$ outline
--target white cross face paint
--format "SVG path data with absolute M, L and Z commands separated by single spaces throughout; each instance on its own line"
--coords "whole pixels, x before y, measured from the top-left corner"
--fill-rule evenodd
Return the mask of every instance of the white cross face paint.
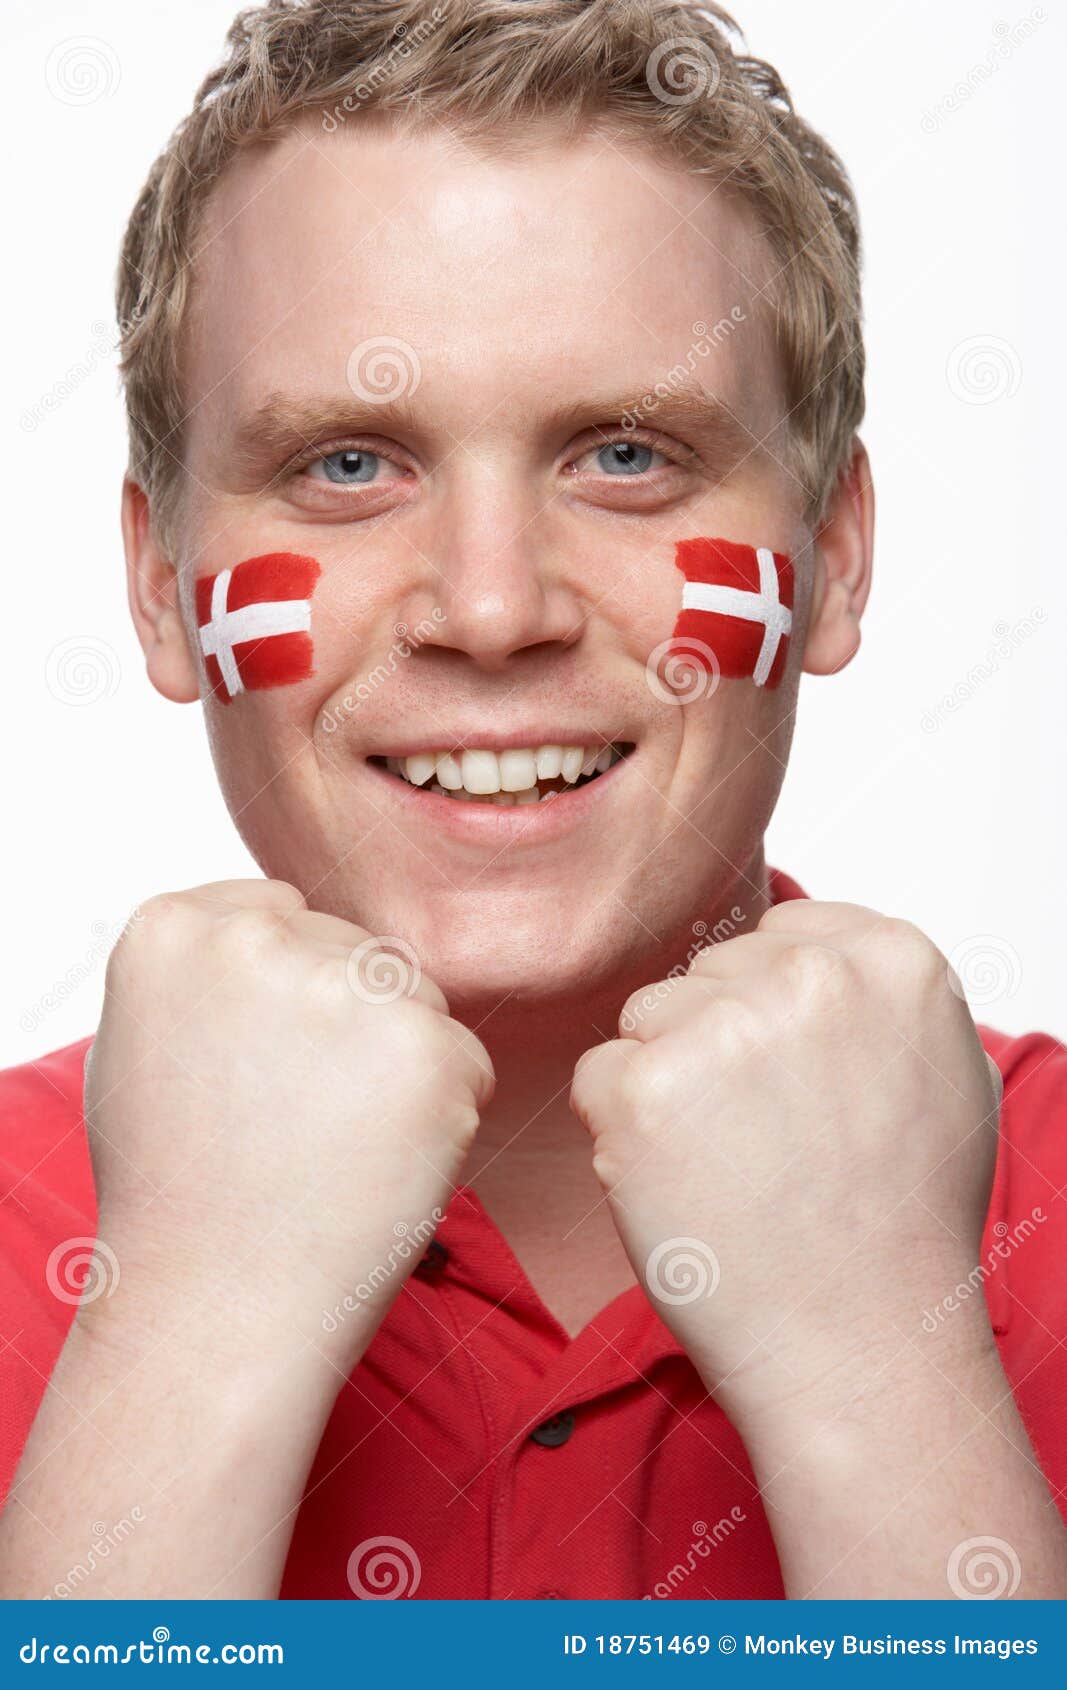
M 286 685 L 310 677 L 313 672 L 310 599 L 321 570 L 315 559 L 281 552 L 257 557 L 196 582 L 196 609 L 200 646 L 213 694 L 224 704 L 243 692 Z
M 692 660 L 701 662 L 700 651 L 713 653 L 722 676 L 738 678 L 751 677 L 757 686 L 775 689 L 784 674 L 793 619 L 794 573 L 790 557 L 769 550 L 726 540 L 698 538 L 677 543 L 675 563 L 685 576 L 680 612 L 672 638 L 688 658 L 687 642 L 692 642 Z

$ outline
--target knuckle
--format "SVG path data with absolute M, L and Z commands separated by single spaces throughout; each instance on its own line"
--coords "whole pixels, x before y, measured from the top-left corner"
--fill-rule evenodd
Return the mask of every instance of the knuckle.
M 814 901 L 792 899 L 771 904 L 760 917 L 756 928 L 761 931 L 775 931 L 781 928 L 787 928 L 795 923 L 795 908 L 800 904 L 807 914 L 814 906 Z
M 814 941 L 799 940 L 785 947 L 781 959 L 781 969 L 787 981 L 800 996 L 816 993 L 823 994 L 829 988 L 843 985 L 847 977 L 842 954 Z
M 761 1016 L 746 1001 L 735 997 L 723 996 L 711 999 L 701 1011 L 701 1043 L 712 1048 L 717 1058 L 729 1064 L 740 1061 L 755 1049 L 764 1047 L 769 1032 Z
M 877 953 L 883 969 L 895 976 L 900 975 L 927 980 L 946 975 L 947 961 L 930 938 L 912 922 L 898 918 L 890 918 L 880 927 L 875 940 Z
M 306 908 L 306 900 L 301 892 L 292 884 L 286 881 L 277 879 L 268 879 L 263 883 L 269 894 L 272 908 L 285 913 Z
M 434 1067 L 444 1055 L 434 1022 L 442 1019 L 437 1013 L 415 999 L 403 998 L 393 1004 L 371 1005 L 373 1037 L 381 1040 L 401 1075 L 416 1077 L 421 1070 Z
M 608 1151 L 599 1147 L 593 1154 L 592 1163 L 594 1173 L 603 1190 L 608 1193 L 618 1185 L 622 1177 L 623 1170 L 617 1158 Z
M 106 973 L 113 978 L 131 968 L 139 967 L 146 954 L 151 955 L 161 949 L 172 950 L 179 944 L 185 942 L 192 918 L 191 908 L 181 894 L 163 892 L 146 899 L 132 912 L 110 953 Z
M 225 955 L 238 958 L 255 956 L 271 943 L 275 943 L 288 932 L 284 915 L 280 911 L 260 906 L 243 906 L 234 910 L 215 923 L 212 933 L 215 944 Z

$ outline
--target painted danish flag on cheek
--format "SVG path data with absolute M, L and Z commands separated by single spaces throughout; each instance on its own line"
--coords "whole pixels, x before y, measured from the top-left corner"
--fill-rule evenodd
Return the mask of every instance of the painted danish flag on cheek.
M 310 630 L 310 598 L 320 573 L 320 565 L 312 558 L 287 552 L 250 558 L 229 569 L 196 581 L 195 604 L 200 644 L 213 694 L 226 704 L 241 692 L 282 686 L 308 678 L 313 672 L 313 651 Z
M 701 657 L 701 646 L 713 655 L 723 676 L 735 678 L 751 677 L 757 686 L 777 687 L 786 668 L 794 598 L 794 573 L 791 558 L 768 549 L 719 539 L 697 538 L 677 543 L 676 562 L 684 577 L 681 611 L 674 632 L 674 640 L 686 647 L 686 657 L 711 667 L 707 657 Z

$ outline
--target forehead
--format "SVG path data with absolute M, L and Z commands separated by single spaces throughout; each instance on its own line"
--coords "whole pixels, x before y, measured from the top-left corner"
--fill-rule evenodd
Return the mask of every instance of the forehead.
M 474 148 L 449 132 L 413 135 L 353 123 L 328 135 L 311 116 L 282 138 L 242 154 L 224 173 L 209 202 L 196 241 L 193 300 L 184 358 L 192 429 L 217 431 L 225 416 L 270 392 L 344 389 L 349 354 L 366 339 L 391 336 L 410 345 L 419 360 L 423 402 L 438 409 L 443 425 L 461 429 L 511 396 L 524 415 L 543 393 L 566 397 L 586 383 L 633 383 L 636 396 L 704 341 L 705 352 L 691 360 L 698 378 L 765 433 L 778 403 L 770 313 L 759 293 L 771 277 L 771 256 L 739 199 L 710 180 L 662 161 L 629 139 L 594 134 L 566 142 L 548 139 L 515 157 Z M 709 357 L 707 335 L 724 318 L 744 329 L 717 337 Z

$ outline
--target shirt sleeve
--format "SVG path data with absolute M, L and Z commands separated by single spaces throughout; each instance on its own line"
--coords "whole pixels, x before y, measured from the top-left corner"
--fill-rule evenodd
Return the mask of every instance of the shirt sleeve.
M 88 1039 L 47 1057 L 0 1073 L 0 1500 L 6 1497 L 45 1389 L 79 1301 L 95 1233 L 95 1201 L 82 1109 L 84 1060 Z
M 1043 1032 L 1012 1040 L 982 1029 L 983 1041 L 1005 1079 L 995 1180 L 978 1269 L 1005 1370 L 1039 1461 L 1061 1512 L 1067 1520 L 1067 1048 Z

